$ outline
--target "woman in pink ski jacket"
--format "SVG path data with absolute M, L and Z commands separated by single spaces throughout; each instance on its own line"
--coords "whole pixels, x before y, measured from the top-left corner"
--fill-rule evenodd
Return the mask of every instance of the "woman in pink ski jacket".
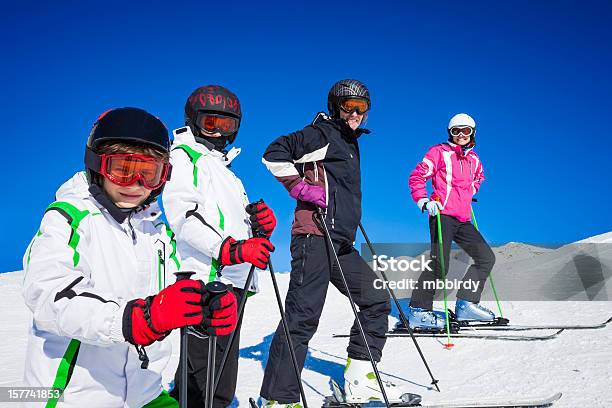
M 449 141 L 431 147 L 410 175 L 409 184 L 412 198 L 423 212 L 428 211 L 432 246 L 431 251 L 433 268 L 422 273 L 411 297 L 409 319 L 412 327 L 429 330 L 444 330 L 444 312 L 433 312 L 433 297 L 435 293 L 435 280 L 442 278 L 438 257 L 439 247 L 436 215 L 440 214 L 445 266 L 447 272 L 451 245 L 453 240 L 475 260 L 465 274 L 463 281 L 472 280 L 471 289 L 460 289 L 457 293 L 456 312 L 457 320 L 466 321 L 490 321 L 495 319 L 494 314 L 478 304 L 487 278 L 495 262 L 495 255 L 482 236 L 470 221 L 472 196 L 477 193 L 484 179 L 483 167 L 479 157 L 474 151 L 476 123 L 468 114 L 457 114 L 450 121 L 448 127 Z M 428 199 L 426 185 L 428 179 L 432 180 L 433 192 Z

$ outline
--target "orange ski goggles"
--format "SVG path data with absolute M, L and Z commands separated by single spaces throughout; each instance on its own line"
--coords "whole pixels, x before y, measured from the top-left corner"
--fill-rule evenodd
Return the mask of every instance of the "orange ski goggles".
M 222 115 L 207 113 L 199 113 L 197 117 L 197 126 L 203 130 L 210 133 L 214 133 L 218 132 L 225 136 L 229 136 L 237 131 L 239 126 L 239 120 L 233 117 Z
M 365 114 L 369 110 L 370 106 L 369 102 L 365 99 L 361 98 L 345 98 L 340 101 L 340 108 L 347 113 L 351 113 L 354 111 L 361 115 Z
M 168 178 L 170 164 L 151 156 L 140 154 L 103 154 L 99 156 L 101 160 L 100 167 L 100 173 L 109 180 L 114 183 L 121 186 L 129 186 L 140 179 L 146 189 L 154 190 L 162 186 Z

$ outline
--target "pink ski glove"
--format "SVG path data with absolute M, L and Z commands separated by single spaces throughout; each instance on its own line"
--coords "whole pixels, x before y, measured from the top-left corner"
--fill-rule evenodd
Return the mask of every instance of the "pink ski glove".
M 298 200 L 309 202 L 323 208 L 327 208 L 325 188 L 319 186 L 311 185 L 307 184 L 303 179 L 298 184 L 293 187 L 290 192 L 290 196 Z

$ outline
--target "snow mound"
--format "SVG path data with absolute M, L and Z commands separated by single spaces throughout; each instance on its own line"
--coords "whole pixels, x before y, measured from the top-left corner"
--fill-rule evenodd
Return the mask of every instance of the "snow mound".
M 541 247 L 522 243 L 513 242 L 509 242 L 503 245 L 493 248 L 497 258 L 497 262 L 511 261 L 515 261 L 518 259 L 531 258 L 551 251 L 551 249 Z

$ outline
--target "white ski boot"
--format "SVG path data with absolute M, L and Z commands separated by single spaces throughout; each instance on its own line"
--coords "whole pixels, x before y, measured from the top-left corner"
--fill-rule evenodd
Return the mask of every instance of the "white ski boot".
M 348 358 L 344 373 L 345 384 L 344 386 L 345 402 L 350 403 L 363 404 L 372 401 L 384 401 L 384 399 L 372 367 L 370 361 L 358 360 Z M 419 395 L 403 392 L 398 386 L 388 381 L 383 381 L 384 389 L 390 404 L 413 405 L 417 404 L 422 400 Z

